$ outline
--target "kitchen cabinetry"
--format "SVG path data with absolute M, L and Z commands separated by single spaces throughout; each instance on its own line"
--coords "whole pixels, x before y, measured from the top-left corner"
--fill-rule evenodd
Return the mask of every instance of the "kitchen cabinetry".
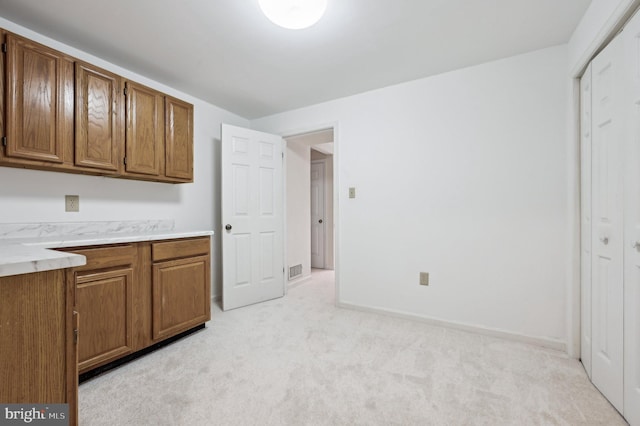
M 169 178 L 186 181 L 193 181 L 193 105 L 166 95 L 165 100 L 165 175 Z
M 77 309 L 80 315 L 79 329 L 81 334 L 78 350 L 79 373 L 82 373 L 134 352 L 132 327 L 133 321 L 133 288 L 135 281 L 137 258 L 137 251 L 133 244 L 121 245 L 75 250 L 74 253 L 84 255 L 88 261 L 85 266 L 77 267 L 70 271 L 76 290 Z
M 129 175 L 144 175 L 154 177 L 162 177 L 164 170 L 164 156 L 163 125 L 164 113 L 163 96 L 160 92 L 127 80 L 126 85 L 126 143 L 125 172 Z
M 75 112 L 76 116 L 75 139 L 75 165 L 105 171 L 105 173 L 115 173 L 119 170 L 120 160 L 120 152 L 119 145 L 123 138 L 122 107 L 122 78 L 115 74 L 83 62 L 77 61 L 75 65 Z
M 77 356 L 76 348 L 77 316 L 74 312 L 74 284 L 65 280 L 65 270 L 49 271 L 12 276 L 0 277 L 0 347 L 2 351 L 0 358 L 0 376 L 3 384 L 0 388 L 0 402 L 5 403 L 41 403 L 45 404 L 62 403 L 69 403 L 70 425 L 77 425 Z
M 153 285 L 153 339 L 160 339 L 171 336 L 210 320 L 210 277 L 209 238 L 199 238 L 189 240 L 152 243 L 153 273 L 152 279 Z
M 210 237 L 189 238 L 102 246 L 69 248 L 62 251 L 85 255 L 87 265 L 67 270 L 68 279 L 75 284 L 76 290 L 77 309 L 80 315 L 79 372 L 84 373 L 146 348 L 204 323 L 210 319 Z
M 0 134 L 3 146 L 0 150 L 0 165 L 7 166 L 175 183 L 193 182 L 193 105 L 179 100 L 110 72 L 9 32 L 0 30 L 4 54 L 0 54 L 0 99 Z
M 5 148 L 0 159 L 4 164 L 8 161 L 18 165 L 50 168 L 65 161 L 65 147 L 73 144 L 73 101 L 74 63 L 72 58 L 47 47 L 7 32 L 2 49 L 7 51 L 5 55 L 6 91 L 6 119 L 3 142 Z

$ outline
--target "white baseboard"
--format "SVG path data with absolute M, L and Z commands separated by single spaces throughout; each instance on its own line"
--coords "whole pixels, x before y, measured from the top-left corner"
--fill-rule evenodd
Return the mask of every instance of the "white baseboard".
M 312 276 L 310 275 L 305 275 L 307 276 L 302 276 L 294 280 L 288 282 L 287 284 L 287 288 L 288 290 L 298 286 L 310 280 L 311 280 Z
M 345 302 L 337 302 L 336 305 L 341 308 L 386 315 L 404 319 L 418 321 L 433 325 L 439 326 L 501 338 L 535 345 L 560 351 L 567 353 L 567 347 L 566 342 L 554 339 L 530 336 L 520 334 L 502 330 L 444 320 L 393 310 L 382 308 L 369 307 Z

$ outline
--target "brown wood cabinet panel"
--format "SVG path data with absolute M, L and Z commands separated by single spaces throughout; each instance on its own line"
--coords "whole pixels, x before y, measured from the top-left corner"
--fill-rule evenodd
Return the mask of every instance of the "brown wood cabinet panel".
M 126 153 L 125 171 L 130 174 L 140 174 L 154 176 L 161 176 L 164 172 L 164 131 L 163 120 L 164 116 L 163 97 L 161 93 L 133 82 L 126 81 L 126 135 L 125 139 Z
M 74 268 L 69 271 L 70 278 L 76 288 L 76 309 L 79 313 L 80 329 L 80 336 L 78 348 L 78 362 L 80 373 L 105 364 L 135 351 L 133 323 L 134 319 L 134 305 L 133 292 L 138 280 L 138 252 L 135 243 L 84 248 L 69 248 L 62 251 L 85 255 L 86 265 Z
M 134 299 L 134 347 L 138 350 L 145 348 L 155 343 L 152 338 L 152 276 L 151 245 L 150 241 L 137 243 L 139 264 L 138 262 L 138 281 L 133 289 Z
M 209 255 L 156 263 L 153 266 L 153 339 L 162 339 L 189 329 L 210 319 L 210 304 Z
M 78 347 L 78 360 L 80 373 L 102 365 L 133 352 L 132 335 L 132 301 L 133 269 L 126 268 L 108 271 L 77 273 L 76 278 L 76 293 L 78 310 L 80 317 L 80 337 Z
M 70 403 L 70 425 L 77 425 L 77 376 L 70 373 L 75 371 L 76 347 L 73 337 L 74 332 L 73 315 L 73 289 L 64 278 L 64 270 L 49 271 L 15 276 L 0 277 L 0 346 L 2 353 L 0 357 L 0 375 L 3 384 L 0 388 L 0 400 L 4 403 Z
M 122 122 L 122 78 L 115 74 L 86 63 L 77 61 L 75 65 L 76 77 L 75 92 L 76 96 L 75 105 L 76 116 L 75 139 L 75 165 L 89 167 L 114 172 L 118 171 L 121 160 L 119 152 L 119 147 L 124 137 Z
M 152 243 L 152 260 L 157 261 L 180 258 L 193 256 L 197 255 L 208 254 L 210 250 L 210 238 L 195 238 L 191 239 L 172 240 Z
M 60 251 L 70 252 L 86 256 L 86 264 L 73 269 L 73 271 L 78 272 L 133 265 L 137 262 L 137 252 L 134 244 L 123 244 L 121 245 L 111 245 L 94 247 L 88 248 L 84 247 L 76 248 L 66 248 Z
M 165 174 L 167 177 L 191 181 L 193 180 L 193 105 L 166 95 L 165 100 Z
M 6 136 L 5 129 L 5 113 L 6 109 L 5 106 L 6 102 L 5 91 L 5 86 L 6 78 L 7 74 L 5 66 L 6 63 L 5 58 L 5 54 L 0 54 L 0 137 Z M 6 32 L 0 29 L 0 41 L 5 42 L 6 38 Z M 4 154 L 4 147 L 0 147 L 0 161 Z
M 7 138 L 5 156 L 56 163 L 63 163 L 64 143 L 73 143 L 73 59 L 47 47 L 11 33 L 6 33 L 7 54 L 6 59 L 7 85 L 5 134 Z

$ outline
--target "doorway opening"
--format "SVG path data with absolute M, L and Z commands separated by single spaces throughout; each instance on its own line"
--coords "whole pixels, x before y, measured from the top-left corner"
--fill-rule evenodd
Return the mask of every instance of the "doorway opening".
M 287 267 L 287 288 L 293 287 L 311 279 L 312 269 L 335 270 L 334 183 L 334 128 L 329 128 L 285 137 L 286 145 L 286 247 L 285 260 Z

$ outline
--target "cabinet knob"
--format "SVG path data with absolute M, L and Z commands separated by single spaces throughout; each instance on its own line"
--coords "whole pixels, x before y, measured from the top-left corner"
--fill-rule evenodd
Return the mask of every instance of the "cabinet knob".
M 323 220 L 321 219 L 317 222 L 321 224 L 323 223 Z
M 232 227 L 230 224 L 227 224 L 225 227 L 226 230 L 229 231 L 233 228 Z
M 609 238 L 607 237 L 601 237 L 600 240 L 604 245 L 608 245 L 609 241 Z
M 636 241 L 632 246 L 632 248 L 639 249 L 640 249 L 640 241 Z

